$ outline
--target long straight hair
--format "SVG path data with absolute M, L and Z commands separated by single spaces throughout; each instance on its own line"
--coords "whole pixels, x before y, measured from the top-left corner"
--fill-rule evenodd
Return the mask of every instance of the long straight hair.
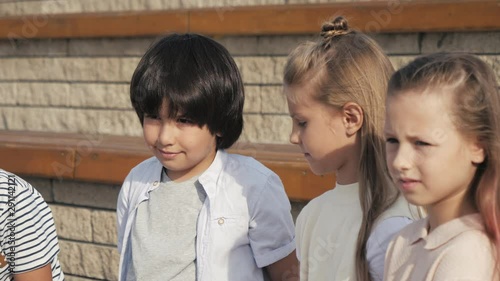
M 389 175 L 385 161 L 385 143 L 383 137 L 383 132 L 385 108 L 385 99 L 388 81 L 394 70 L 389 60 L 375 41 L 364 34 L 349 28 L 346 20 L 341 16 L 323 25 L 321 34 L 322 38 L 316 42 L 307 42 L 300 45 L 290 54 L 284 70 L 284 84 L 288 86 L 300 85 L 306 82 L 315 84 L 315 99 L 329 106 L 341 108 L 348 102 L 357 103 L 363 110 L 363 123 L 359 133 L 361 145 L 361 156 L 359 160 L 359 197 L 363 215 L 361 227 L 358 234 L 355 257 L 356 275 L 358 281 L 371 281 L 366 255 L 366 244 L 375 222 L 397 199 L 399 192 L 393 185 Z
M 432 93 L 452 94 L 452 115 L 454 124 L 459 131 L 466 136 L 477 138 L 485 151 L 485 161 L 477 166 L 476 172 L 469 186 L 468 195 L 481 215 L 488 235 L 495 246 L 496 258 L 496 277 L 500 274 L 499 256 L 500 252 L 500 183 L 499 179 L 500 173 L 500 114 L 500 94 L 494 71 L 484 62 L 470 53 L 436 53 L 418 58 L 395 73 L 389 83 L 388 96 L 400 95 L 409 90 L 415 90 L 438 89 L 444 87 L 451 90 L 445 92 L 436 90 Z

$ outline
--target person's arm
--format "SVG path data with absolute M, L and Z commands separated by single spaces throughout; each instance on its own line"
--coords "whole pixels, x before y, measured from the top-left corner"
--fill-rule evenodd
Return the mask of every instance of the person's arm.
M 280 179 L 276 174 L 271 174 L 262 189 L 255 204 L 251 209 L 251 220 L 249 224 L 249 239 L 257 266 L 265 270 L 270 276 L 272 281 L 281 280 L 295 280 L 293 279 L 286 279 L 298 274 L 298 263 L 295 251 L 295 229 L 291 212 L 291 206 Z
M 15 274 L 14 277 L 14 281 L 32 281 L 36 280 L 37 281 L 51 281 L 53 280 L 52 275 L 51 265 L 50 263 L 40 268 L 27 272 L 19 274 Z
M 372 232 L 367 242 L 366 251 L 367 260 L 371 277 L 375 281 L 382 281 L 383 279 L 386 252 L 390 242 L 401 229 L 414 221 L 406 217 L 391 217 L 384 220 L 378 224 Z
M 272 281 L 299 281 L 299 264 L 296 255 L 295 251 L 294 251 L 284 258 L 274 263 L 267 266 L 266 269 Z

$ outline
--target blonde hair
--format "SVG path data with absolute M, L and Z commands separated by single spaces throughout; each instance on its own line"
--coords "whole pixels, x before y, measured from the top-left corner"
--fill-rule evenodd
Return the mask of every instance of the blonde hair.
M 383 137 L 383 132 L 387 83 L 394 70 L 390 62 L 377 43 L 372 39 L 364 34 L 349 28 L 346 20 L 342 17 L 337 17 L 333 21 L 324 24 L 321 33 L 322 39 L 315 42 L 307 42 L 300 45 L 289 55 L 284 72 L 284 85 L 289 86 L 300 85 L 306 82 L 311 83 L 315 89 L 313 98 L 327 105 L 337 108 L 342 108 L 346 103 L 351 102 L 357 103 L 363 110 L 363 123 L 359 133 L 361 144 L 361 156 L 359 164 L 359 197 L 363 214 L 362 223 L 358 236 L 355 257 L 356 272 L 358 281 L 371 281 L 366 255 L 366 244 L 375 222 L 397 199 L 399 192 L 391 182 L 385 161 L 385 143 Z M 288 97 L 294 100 L 298 97 Z
M 390 80 L 388 92 L 389 96 L 399 95 L 409 90 L 425 90 L 429 89 L 447 87 L 450 91 L 432 91 L 436 94 L 447 94 L 451 91 L 453 104 L 451 110 L 454 124 L 459 131 L 466 136 L 477 138 L 485 151 L 486 158 L 484 162 L 478 165 L 476 172 L 469 186 L 469 195 L 483 219 L 486 231 L 491 240 L 494 244 L 497 258 L 496 269 L 497 277 L 500 272 L 500 268 L 498 256 L 500 255 L 500 183 L 499 179 L 500 173 L 500 114 L 500 98 L 497 81 L 494 72 L 485 62 L 470 54 L 458 53 L 437 53 L 417 58 L 406 66 L 395 73 Z

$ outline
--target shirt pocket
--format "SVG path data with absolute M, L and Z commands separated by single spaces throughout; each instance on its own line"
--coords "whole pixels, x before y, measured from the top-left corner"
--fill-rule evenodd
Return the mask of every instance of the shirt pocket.
M 248 236 L 248 221 L 242 216 L 229 216 L 219 215 L 211 220 L 211 231 L 214 236 L 219 241 L 226 243 L 232 242 L 236 245 L 247 244 L 249 243 Z

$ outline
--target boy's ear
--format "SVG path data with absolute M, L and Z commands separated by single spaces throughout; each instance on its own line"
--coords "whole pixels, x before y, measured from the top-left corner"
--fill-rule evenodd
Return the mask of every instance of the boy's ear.
M 346 133 L 351 136 L 357 133 L 362 126 L 364 121 L 363 109 L 356 103 L 352 102 L 348 102 L 343 106 L 342 111 L 342 116 L 344 125 L 346 129 Z

